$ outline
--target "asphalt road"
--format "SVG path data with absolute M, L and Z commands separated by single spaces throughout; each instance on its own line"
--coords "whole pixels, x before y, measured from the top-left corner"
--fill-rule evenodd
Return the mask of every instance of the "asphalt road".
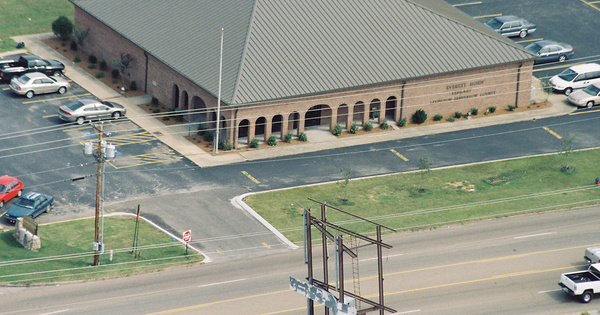
M 585 305 L 562 292 L 557 284 L 561 273 L 586 268 L 583 256 L 585 247 L 600 244 L 598 206 L 567 211 L 559 211 L 478 222 L 473 224 L 445 226 L 438 229 L 399 233 L 384 236 L 383 241 L 394 246 L 392 250 L 384 250 L 385 296 L 386 305 L 397 310 L 399 314 L 575 314 L 600 308 L 597 300 Z M 289 275 L 301 279 L 307 276 L 301 249 L 278 255 L 167 270 L 163 272 L 111 280 L 41 287 L 19 288 L 0 288 L 0 314 L 154 314 L 305 314 L 306 301 L 303 297 L 289 289 Z M 362 295 L 374 299 L 377 291 L 373 277 L 376 273 L 374 248 L 366 247 L 359 250 L 360 290 Z M 345 266 L 347 280 L 346 287 L 352 289 L 351 264 L 348 257 Z M 318 279 L 322 275 L 320 255 L 317 254 L 315 274 Z

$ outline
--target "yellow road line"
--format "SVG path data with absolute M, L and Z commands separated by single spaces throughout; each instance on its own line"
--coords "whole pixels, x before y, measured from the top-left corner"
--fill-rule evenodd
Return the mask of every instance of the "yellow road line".
M 216 250 L 217 253 L 221 255 L 225 255 L 222 251 L 218 250 Z
M 587 2 L 583 0 L 580 0 L 584 3 L 597 10 L 600 11 L 600 9 L 597 7 L 591 4 L 598 3 L 600 2 L 600 1 Z
M 544 131 L 545 130 L 554 136 L 559 139 L 563 139 L 562 138 L 560 135 L 546 127 L 543 127 Z
M 92 95 L 89 93 L 84 93 L 86 94 L 81 94 L 69 96 L 60 97 L 48 99 L 44 99 L 31 101 L 24 102 L 21 104 L 28 104 L 42 102 L 57 100 L 62 99 L 72 98 L 81 96 L 85 96 Z
M 456 7 L 469 5 L 482 4 L 482 2 L 480 1 L 476 2 L 465 3 L 459 4 L 454 4 L 453 7 Z
M 393 149 L 390 149 L 390 151 L 399 157 L 403 160 L 408 162 L 410 160 L 408 159 Z
M 491 15 L 487 15 L 472 17 L 475 19 L 482 18 L 486 18 L 493 17 L 502 16 L 502 14 L 493 14 Z
M 4 214 L 8 211 L 4 211 L 1 215 L 0 213 L 0 217 L 4 216 Z
M 241 172 L 245 175 L 251 180 L 257 184 L 260 184 L 260 182 L 255 178 L 251 175 L 245 171 L 243 171 Z
M 567 115 L 573 115 L 586 114 L 595 112 L 599 112 L 600 110 L 600 109 L 596 109 L 598 110 L 591 110 L 579 112 L 570 113 Z
M 271 246 L 264 242 L 262 242 L 262 245 L 267 248 L 270 249 L 271 247 Z
M 536 39 L 530 39 L 526 40 L 516 41 L 516 43 L 521 43 L 530 42 L 543 40 L 543 38 L 538 38 Z

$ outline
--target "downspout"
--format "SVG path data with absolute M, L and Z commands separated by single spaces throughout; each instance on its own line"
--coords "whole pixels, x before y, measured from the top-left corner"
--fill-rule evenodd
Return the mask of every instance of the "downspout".
M 146 51 L 144 51 L 145 59 L 146 57 L 145 64 L 145 71 L 144 88 L 144 92 L 147 93 L 148 69 L 148 55 Z
M 515 108 L 518 108 L 519 93 L 520 81 L 521 70 L 523 63 L 520 63 L 518 68 L 517 77 L 516 91 Z
M 399 119 L 400 121 L 403 117 L 403 109 L 404 93 L 406 81 L 404 81 L 402 85 L 401 91 L 400 104 L 400 115 Z

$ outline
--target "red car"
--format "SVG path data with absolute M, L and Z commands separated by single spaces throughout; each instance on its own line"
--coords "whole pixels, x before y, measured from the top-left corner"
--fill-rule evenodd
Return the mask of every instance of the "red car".
M 21 181 L 13 177 L 6 175 L 0 177 L 0 208 L 4 206 L 4 204 L 10 200 L 15 197 L 20 197 L 22 193 L 22 190 L 24 186 Z

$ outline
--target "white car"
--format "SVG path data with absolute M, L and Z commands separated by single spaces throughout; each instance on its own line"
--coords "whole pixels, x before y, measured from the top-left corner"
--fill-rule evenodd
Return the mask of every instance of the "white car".
M 585 88 L 580 90 L 575 91 L 568 95 L 568 101 L 573 104 L 580 107 L 585 107 L 590 108 L 595 105 L 600 103 L 600 83 L 594 83 L 596 84 L 589 85 Z
M 68 81 L 61 77 L 55 76 L 49 77 L 42 73 L 36 72 L 23 74 L 19 77 L 11 79 L 10 88 L 15 94 L 24 95 L 28 98 L 32 98 L 34 95 L 38 94 L 55 93 L 64 94 L 70 86 Z

